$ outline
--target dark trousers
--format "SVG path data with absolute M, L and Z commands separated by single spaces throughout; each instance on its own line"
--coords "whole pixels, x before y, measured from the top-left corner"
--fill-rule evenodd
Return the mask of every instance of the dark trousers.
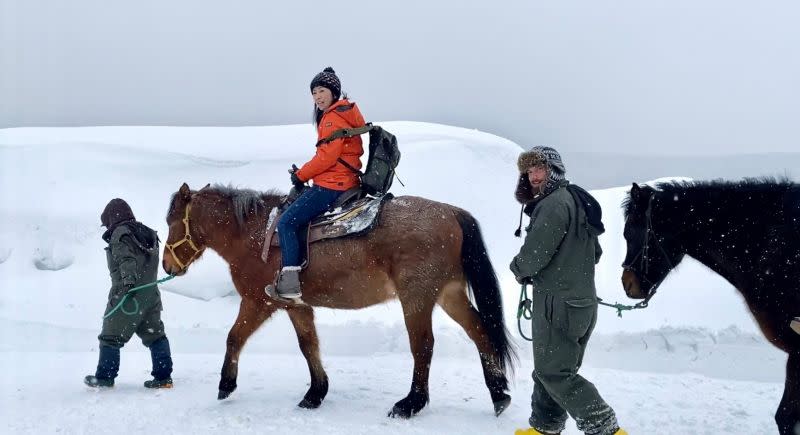
M 282 255 L 282 266 L 300 266 L 302 261 L 299 240 L 299 232 L 306 229 L 311 220 L 325 212 L 343 192 L 317 186 L 313 186 L 302 193 L 287 209 L 280 217 L 277 228 L 280 241 L 280 247 Z
M 121 310 L 116 311 L 113 315 L 103 320 L 102 330 L 98 338 L 102 346 L 121 348 L 130 340 L 134 333 L 139 336 L 145 346 L 148 347 L 156 341 L 165 336 L 164 325 L 161 319 L 161 302 L 146 308 L 142 308 L 137 312 L 130 315 L 126 314 Z M 110 300 L 107 308 L 107 312 L 113 308 Z
M 160 302 L 130 315 L 126 314 L 121 310 L 116 311 L 112 316 L 104 319 L 101 333 L 98 337 L 100 344 L 100 353 L 96 377 L 104 379 L 114 379 L 117 375 L 120 363 L 120 350 L 135 334 L 140 337 L 144 345 L 150 349 L 153 366 L 152 375 L 159 380 L 169 378 L 172 372 L 172 363 L 169 342 L 165 334 L 164 325 L 160 317 L 162 308 Z M 106 311 L 111 309 L 112 301 L 110 301 Z
M 533 373 L 534 387 L 532 398 L 532 412 L 529 423 L 540 432 L 558 433 L 563 430 L 568 414 L 575 419 L 579 430 L 591 435 L 612 435 L 618 428 L 615 412 L 603 399 L 593 384 L 578 373 L 597 318 L 597 306 L 595 297 L 588 298 L 565 292 L 546 292 L 533 290 L 533 322 L 532 333 L 535 369 Z

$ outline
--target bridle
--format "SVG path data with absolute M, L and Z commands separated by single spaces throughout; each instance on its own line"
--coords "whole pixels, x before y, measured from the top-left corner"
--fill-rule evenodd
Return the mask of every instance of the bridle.
M 197 248 L 192 239 L 189 228 L 189 215 L 191 208 L 191 203 L 188 203 L 185 209 L 185 215 L 182 221 L 184 223 L 185 231 L 184 237 L 180 240 L 172 244 L 168 243 L 164 245 L 169 251 L 175 261 L 181 269 L 181 271 L 185 270 L 190 263 L 203 251 Z M 188 246 L 194 251 L 190 258 L 184 264 L 179 258 L 175 250 L 178 246 L 188 242 Z
M 653 229 L 652 220 L 652 212 L 655 195 L 651 195 L 649 199 L 647 208 L 645 212 L 645 229 L 644 242 L 637 255 L 633 257 L 630 263 L 622 263 L 623 270 L 633 273 L 638 278 L 645 282 L 652 284 L 648 293 L 644 300 L 638 303 L 642 307 L 646 307 L 649 301 L 655 294 L 658 288 L 666 278 L 667 274 L 661 279 L 656 282 L 649 281 L 646 276 L 649 270 L 650 250 L 650 239 L 652 238 L 657 251 L 667 262 L 671 271 L 674 266 L 667 253 L 660 242 Z M 643 270 L 643 274 L 638 273 L 634 267 L 638 259 L 639 261 L 639 270 Z

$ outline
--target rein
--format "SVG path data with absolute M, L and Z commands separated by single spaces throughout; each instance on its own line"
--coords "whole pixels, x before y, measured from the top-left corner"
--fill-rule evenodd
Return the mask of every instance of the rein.
M 185 270 L 188 264 L 198 256 L 202 251 L 196 247 L 192 239 L 189 229 L 189 216 L 191 208 L 191 202 L 186 206 L 184 218 L 181 220 L 184 224 L 185 230 L 184 238 L 172 244 L 166 242 L 165 246 L 171 254 L 181 270 Z M 123 305 L 133 293 L 152 287 L 172 279 L 176 276 L 171 274 L 166 277 L 151 283 L 144 284 L 130 289 L 125 293 L 120 301 L 107 313 L 103 317 L 104 320 L 113 315 L 116 311 L 121 310 L 124 314 L 129 315 L 136 314 L 139 310 L 139 305 L 137 300 L 133 298 L 134 308 L 132 311 L 126 311 Z M 188 246 L 194 251 L 191 257 L 185 263 L 181 261 L 176 252 L 175 249 L 185 243 L 188 243 Z
M 154 282 L 134 287 L 127 291 L 123 296 L 119 303 L 111 310 L 103 316 L 103 319 L 106 319 L 115 313 L 116 311 L 121 309 L 123 313 L 127 315 L 131 315 L 136 314 L 139 310 L 139 305 L 137 299 L 132 299 L 134 303 L 134 309 L 130 312 L 125 310 L 123 306 L 129 296 L 131 296 L 136 292 L 150 287 L 154 287 L 158 284 L 173 279 L 176 275 L 169 275 L 166 277 L 158 280 Z
M 185 207 L 185 214 L 183 220 L 185 231 L 184 237 L 180 240 L 174 243 L 166 243 L 165 246 L 169 251 L 175 261 L 183 271 L 195 258 L 203 251 L 197 248 L 192 239 L 189 228 L 189 216 L 191 208 L 191 202 Z M 123 306 L 128 297 L 141 290 L 152 287 L 172 279 L 177 275 L 169 275 L 165 277 L 154 282 L 134 287 L 127 291 L 123 296 L 119 303 L 111 310 L 102 317 L 106 319 L 120 309 L 125 315 L 132 315 L 138 312 L 139 306 L 137 299 L 132 299 L 135 307 L 132 311 L 126 311 Z M 194 251 L 191 257 L 185 263 L 181 261 L 176 252 L 175 249 L 185 243 L 188 243 L 188 246 Z
M 533 301 L 528 297 L 527 284 L 521 284 L 520 297 L 517 313 L 518 332 L 523 339 L 532 343 L 532 338 L 525 335 L 522 328 L 522 319 L 529 321 L 533 319 Z M 596 298 L 599 305 L 610 307 L 616 309 L 618 317 L 622 317 L 623 311 L 628 311 L 638 309 L 642 309 L 647 307 L 650 299 L 656 294 L 654 290 L 644 300 L 632 305 L 626 305 L 618 303 L 611 304 L 605 302 L 599 297 Z
M 645 213 L 645 230 L 644 243 L 640 250 L 630 263 L 624 263 L 622 266 L 624 270 L 632 272 L 638 277 L 639 275 L 633 267 L 638 258 L 640 268 L 643 269 L 645 274 L 649 271 L 650 247 L 650 239 L 653 238 L 654 244 L 660 253 L 668 263 L 672 270 L 674 267 L 668 255 L 658 239 L 653 229 L 652 220 L 652 209 L 655 196 L 651 196 L 648 202 L 648 206 Z M 658 288 L 666 278 L 666 276 L 652 285 L 651 289 L 645 299 L 633 305 L 628 305 L 617 303 L 607 303 L 602 298 L 596 297 L 598 305 L 606 306 L 616 310 L 618 317 L 622 317 L 623 311 L 629 311 L 647 308 L 651 299 L 655 296 Z M 522 319 L 528 320 L 532 320 L 533 314 L 532 312 L 533 304 L 527 293 L 527 283 L 521 285 L 520 298 L 517 311 L 518 329 L 521 337 L 527 341 L 532 341 L 532 338 L 525 335 L 521 326 Z M 643 274 L 642 276 L 644 281 L 650 282 Z

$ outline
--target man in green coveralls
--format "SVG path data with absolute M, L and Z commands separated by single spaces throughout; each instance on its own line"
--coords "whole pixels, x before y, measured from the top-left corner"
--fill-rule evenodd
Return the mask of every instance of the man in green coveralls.
M 529 422 L 531 428 L 516 430 L 515 435 L 559 434 L 564 428 L 568 414 L 574 418 L 580 431 L 592 435 L 626 435 L 619 427 L 614 411 L 602 398 L 593 384 L 578 374 L 586 347 L 594 327 L 597 315 L 597 300 L 594 279 L 596 265 L 602 252 L 597 238 L 603 231 L 600 206 L 589 193 L 565 179 L 565 167 L 558 152 L 553 148 L 539 146 L 521 154 L 518 159 L 519 179 L 516 197 L 531 218 L 524 244 L 510 266 L 518 282 L 532 284 L 532 334 L 534 357 L 532 412 Z

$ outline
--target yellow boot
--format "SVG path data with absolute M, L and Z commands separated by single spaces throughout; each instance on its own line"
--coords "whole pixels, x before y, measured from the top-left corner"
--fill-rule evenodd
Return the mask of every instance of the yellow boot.
M 558 435 L 561 433 L 557 434 L 553 434 L 540 432 L 537 430 L 533 428 L 528 428 L 530 429 L 517 429 L 514 434 L 515 435 Z M 622 435 L 628 435 L 624 433 L 623 433 Z
M 540 432 L 533 428 L 527 429 L 517 429 L 513 435 L 559 435 L 555 434 L 544 433 Z M 629 435 L 626 431 L 620 428 L 612 435 Z

